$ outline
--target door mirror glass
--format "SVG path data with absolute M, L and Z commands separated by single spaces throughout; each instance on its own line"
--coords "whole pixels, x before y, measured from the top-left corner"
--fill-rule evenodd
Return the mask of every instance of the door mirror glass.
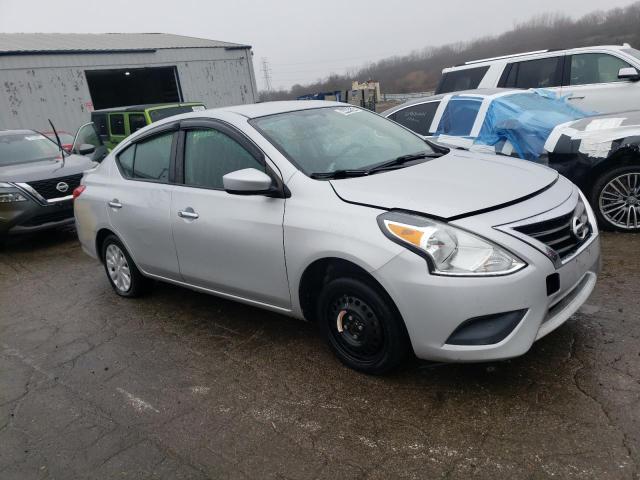
M 618 78 L 622 80 L 628 80 L 635 81 L 640 80 L 640 75 L 637 69 L 633 67 L 626 67 L 624 68 L 620 68 L 618 74 Z
M 81 155 L 87 155 L 91 154 L 95 152 L 96 148 L 94 145 L 88 144 L 82 144 L 78 146 L 78 153 Z
M 273 183 L 271 178 L 265 173 L 254 168 L 247 168 L 229 173 L 223 176 L 223 183 L 225 191 L 232 194 L 247 195 L 257 195 L 271 192 Z

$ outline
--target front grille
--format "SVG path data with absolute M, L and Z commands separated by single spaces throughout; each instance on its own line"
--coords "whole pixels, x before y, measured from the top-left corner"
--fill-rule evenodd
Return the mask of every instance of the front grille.
M 581 200 L 574 211 L 568 214 L 552 219 L 536 223 L 516 227 L 515 230 L 531 237 L 544 244 L 558 254 L 562 260 L 572 255 L 584 243 L 588 240 L 592 232 L 591 224 L 590 226 L 584 205 Z M 580 238 L 574 231 L 574 221 L 575 217 L 585 224 L 586 234 L 584 238 Z
M 54 211 L 42 213 L 30 218 L 30 219 L 23 223 L 22 222 L 22 226 L 29 227 L 39 226 L 48 223 L 57 222 L 65 220 L 74 217 L 74 212 L 72 208 L 58 209 L 57 207 Z M 44 207 L 47 208 L 54 208 L 52 207 Z
M 47 200 L 63 197 L 71 195 L 75 188 L 80 185 L 82 174 L 77 174 L 68 176 L 30 182 L 27 183 L 31 187 L 40 195 Z M 57 185 L 62 182 L 66 183 L 68 187 L 67 191 L 62 192 L 57 189 Z

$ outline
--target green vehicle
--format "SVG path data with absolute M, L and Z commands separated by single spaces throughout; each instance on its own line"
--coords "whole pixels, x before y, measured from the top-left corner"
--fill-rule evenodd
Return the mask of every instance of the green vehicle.
M 129 135 L 142 128 L 154 122 L 171 116 L 189 112 L 205 110 L 205 105 L 198 102 L 190 103 L 148 104 L 97 110 L 91 113 L 91 120 L 96 126 L 102 141 L 110 150 Z

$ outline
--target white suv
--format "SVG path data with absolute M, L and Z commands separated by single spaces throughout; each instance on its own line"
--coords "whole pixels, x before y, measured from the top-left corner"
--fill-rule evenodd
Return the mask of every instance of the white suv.
M 640 108 L 640 52 L 626 44 L 622 46 L 599 46 L 579 48 L 567 50 L 545 50 L 467 62 L 462 65 L 444 69 L 436 94 L 479 88 L 542 88 L 551 89 L 566 97 L 576 106 L 584 110 L 607 113 Z

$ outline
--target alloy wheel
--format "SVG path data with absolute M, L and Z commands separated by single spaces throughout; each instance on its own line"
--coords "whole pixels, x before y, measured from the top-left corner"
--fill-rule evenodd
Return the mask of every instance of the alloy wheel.
M 109 276 L 117 290 L 124 293 L 129 291 L 131 287 L 131 273 L 129 265 L 123 252 L 116 244 L 110 244 L 107 248 L 105 254 L 105 260 Z
M 640 229 L 640 172 L 631 172 L 622 174 L 612 179 L 604 186 L 599 196 L 599 209 L 604 218 L 613 225 L 620 228 L 628 230 Z

